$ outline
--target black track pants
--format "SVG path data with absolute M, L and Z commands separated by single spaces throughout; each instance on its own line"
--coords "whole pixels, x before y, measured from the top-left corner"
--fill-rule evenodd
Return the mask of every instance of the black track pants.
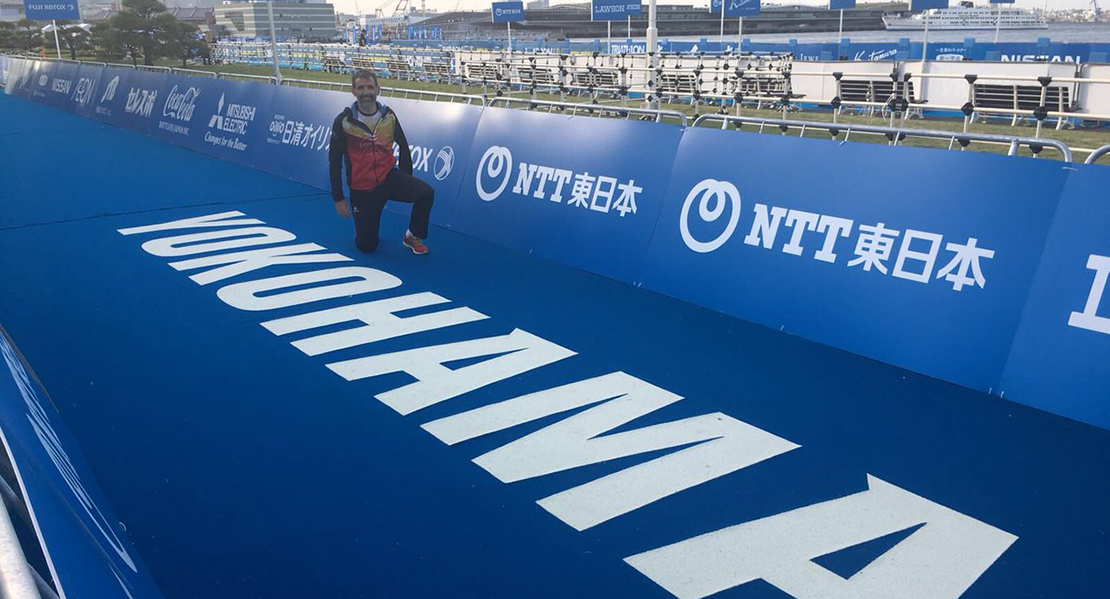
M 361 252 L 371 252 L 376 249 L 379 239 L 380 217 L 387 201 L 392 200 L 413 204 L 410 220 L 409 229 L 413 235 L 422 239 L 427 238 L 430 215 L 434 200 L 434 191 L 432 187 L 419 179 L 393 168 L 384 183 L 374 190 L 368 191 L 351 190 L 351 200 L 356 233 L 356 245 Z

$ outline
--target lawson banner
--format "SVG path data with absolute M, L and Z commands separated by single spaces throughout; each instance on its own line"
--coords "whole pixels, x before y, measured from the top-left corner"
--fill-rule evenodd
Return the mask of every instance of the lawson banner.
M 1110 429 L 1105 365 L 1110 359 L 1110 299 L 1106 299 L 1110 249 L 1105 246 L 1105 207 L 1096 204 L 1108 182 L 1099 167 L 1073 169 L 1057 163 L 985 155 L 804 140 L 642 123 L 387 99 L 406 128 L 417 174 L 437 188 L 437 224 L 892 364 Z M 204 153 L 323 188 L 330 121 L 350 99 L 344 94 L 142 72 L 128 69 L 12 59 L 7 72 L 7 93 L 143 132 Z M 906 151 L 916 153 L 921 169 L 903 169 Z M 783 169 L 802 160 L 808 169 Z
M 591 13 L 593 21 L 621 21 L 626 19 L 631 16 L 639 15 L 642 11 L 642 4 L 640 0 L 593 0 L 591 4 Z

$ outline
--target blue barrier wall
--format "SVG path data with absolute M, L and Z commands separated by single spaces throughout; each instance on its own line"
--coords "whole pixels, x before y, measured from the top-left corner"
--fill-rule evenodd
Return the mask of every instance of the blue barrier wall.
M 421 157 L 420 173 L 437 187 L 436 223 L 612 278 L 644 286 L 742 318 L 946 380 L 985 391 L 1103 427 L 1110 427 L 1105 375 L 1096 366 L 1110 359 L 1109 333 L 1093 328 L 1061 328 L 1061 312 L 1087 311 L 1096 324 L 1110 305 L 1088 299 L 1102 263 L 1089 257 L 1110 255 L 1099 236 L 1101 168 L 1082 169 L 1031 159 L 791 139 L 624 121 L 582 118 L 386 99 L 397 111 Z M 286 142 L 287 122 L 302 123 L 316 134 L 348 100 L 341 94 L 105 68 L 83 66 L 75 72 L 55 64 L 14 59 L 7 91 L 167 139 L 198 151 L 326 188 L 320 141 Z M 68 100 L 53 88 L 55 78 L 88 78 L 87 85 L 69 84 Z M 784 168 L 784 164 L 807 164 L 804 170 Z
M 996 387 L 1066 174 L 1063 163 L 1031 162 L 1017 170 L 1007 157 L 907 148 L 897 159 L 919 167 L 893 169 L 889 147 L 737 133 L 712 129 L 691 129 L 684 134 L 641 281 L 644 287 L 853 352 L 984 391 Z M 807 168 L 786 170 L 785 164 L 805 164 Z
M 1110 429 L 1110 285 L 1108 281 L 1110 270 L 1110 167 L 1080 165 L 1068 177 L 1023 317 L 1001 383 L 1005 397 Z
M 452 227 L 476 236 L 626 282 L 634 281 L 652 234 L 682 130 L 676 127 L 615 120 L 570 118 L 510 109 L 486 108 L 475 136 L 464 181 L 458 192 L 458 207 L 449 221 Z
M 71 597 L 96 597 L 126 599 L 136 597 L 158 599 L 161 595 L 104 496 L 70 433 L 47 395 L 5 333 L 0 328 L 0 432 L 32 514 L 36 531 L 44 542 L 44 549 L 51 571 L 64 596 L 67 588 Z

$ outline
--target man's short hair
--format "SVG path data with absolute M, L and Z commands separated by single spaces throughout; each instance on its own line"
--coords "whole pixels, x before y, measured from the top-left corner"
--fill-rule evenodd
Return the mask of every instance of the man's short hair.
M 377 75 L 373 71 L 366 69 L 357 69 L 352 75 L 352 87 L 354 87 L 356 79 L 369 79 L 374 81 L 375 85 L 379 85 Z

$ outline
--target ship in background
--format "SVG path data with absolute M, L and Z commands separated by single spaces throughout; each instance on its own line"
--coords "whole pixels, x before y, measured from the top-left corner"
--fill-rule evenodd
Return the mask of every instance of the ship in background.
M 1046 29 L 1047 25 L 1041 13 L 1018 8 L 986 6 L 977 7 L 972 2 L 964 1 L 957 7 L 938 9 L 929 14 L 929 30 L 987 30 L 996 28 L 1006 30 Z M 884 15 L 883 21 L 888 31 L 919 31 L 924 29 L 925 21 L 924 12 L 910 16 L 900 16 Z
M 606 38 L 607 22 L 591 20 L 590 2 L 584 2 L 551 6 L 548 0 L 527 2 L 523 21 L 512 23 L 513 38 L 554 40 Z M 797 5 L 765 6 L 758 16 L 744 18 L 744 35 L 776 33 L 835 32 L 839 26 L 840 12 L 821 7 Z M 657 8 L 657 27 L 660 38 L 688 36 L 716 36 L 720 27 L 720 16 L 710 12 L 707 6 L 660 4 Z M 441 27 L 446 41 L 487 37 L 499 39 L 506 35 L 504 24 L 492 24 L 489 9 L 482 11 L 454 11 L 431 16 L 420 25 Z M 905 9 L 905 3 L 890 3 L 844 11 L 843 31 L 883 31 L 883 14 L 889 10 Z M 642 37 L 646 35 L 647 13 L 646 9 L 629 21 L 612 22 L 613 36 Z M 726 31 L 734 31 L 737 26 L 736 19 L 730 19 Z

